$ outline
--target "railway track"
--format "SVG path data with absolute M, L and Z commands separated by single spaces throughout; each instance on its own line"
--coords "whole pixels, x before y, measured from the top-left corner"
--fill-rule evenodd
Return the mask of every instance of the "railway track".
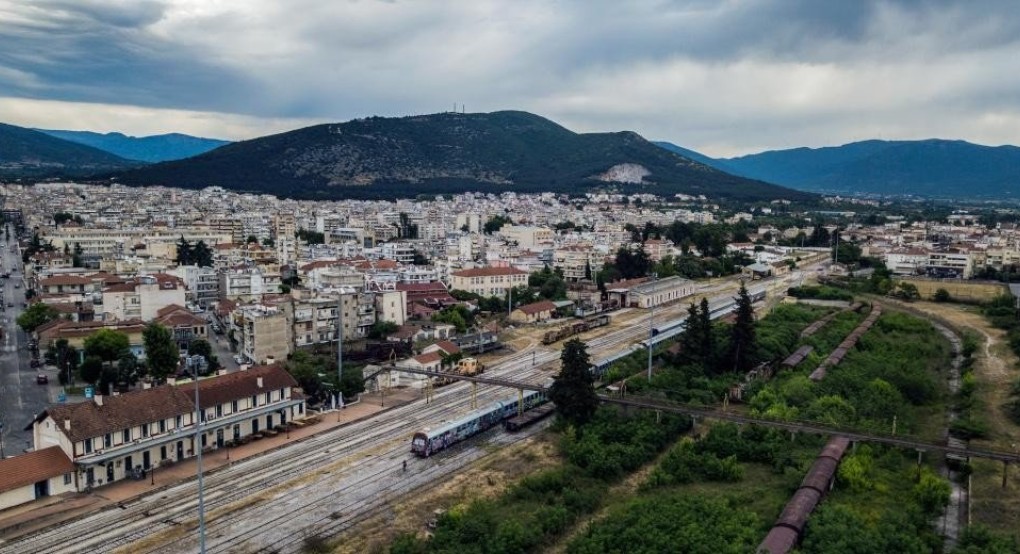
M 411 463 L 407 475 L 400 471 L 398 462 L 407 459 L 411 434 L 422 427 L 436 425 L 471 410 L 471 398 L 466 384 L 455 384 L 437 389 L 428 405 L 420 400 L 379 413 L 371 419 L 328 431 L 212 472 L 205 477 L 208 552 L 231 552 L 243 544 L 243 552 L 262 551 L 296 552 L 308 534 L 332 535 L 341 532 L 385 508 L 389 502 L 487 455 L 475 438 L 440 456 Z M 133 553 L 197 552 L 197 488 L 191 480 L 149 495 L 1 544 L 0 554 L 23 554 L 115 552 Z M 488 374 L 539 384 L 552 375 L 550 366 L 559 359 L 559 349 L 538 348 L 509 355 L 489 368 Z M 647 337 L 647 327 L 643 324 L 617 328 L 587 341 L 593 360 Z M 509 435 L 494 430 L 482 435 L 495 444 L 508 444 L 521 440 L 531 433 Z M 505 390 L 483 388 L 475 395 L 479 404 L 492 402 L 507 395 Z M 682 302 L 656 312 L 655 322 L 674 320 L 685 308 Z M 425 467 L 412 475 L 410 469 Z

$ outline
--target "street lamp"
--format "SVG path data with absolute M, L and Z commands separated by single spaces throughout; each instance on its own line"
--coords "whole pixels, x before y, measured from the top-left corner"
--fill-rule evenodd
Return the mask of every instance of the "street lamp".
M 653 343 L 654 329 L 655 286 L 657 281 L 657 273 L 653 272 L 651 275 L 651 287 L 649 299 L 650 314 L 649 317 L 649 330 L 648 357 L 647 376 L 649 383 L 652 379 L 653 351 L 654 347 Z
M 199 537 L 200 553 L 205 554 L 206 550 L 205 543 L 204 493 L 203 488 L 202 453 L 201 436 L 202 438 L 201 419 L 201 409 L 199 401 L 199 387 L 197 371 L 193 371 L 193 375 L 195 383 L 195 390 L 194 388 L 196 412 L 194 445 L 197 451 L 198 503 Z

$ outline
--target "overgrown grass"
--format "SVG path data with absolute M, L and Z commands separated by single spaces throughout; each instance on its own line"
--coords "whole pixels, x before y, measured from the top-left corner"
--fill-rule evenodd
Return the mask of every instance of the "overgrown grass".
M 594 420 L 580 430 L 569 428 L 563 432 L 561 447 L 565 460 L 560 467 L 537 473 L 524 479 L 497 498 L 477 500 L 466 507 L 448 511 L 439 518 L 433 537 L 427 541 L 411 535 L 400 536 L 391 547 L 392 553 L 492 553 L 529 552 L 550 544 L 582 517 L 592 513 L 605 503 L 610 484 L 649 461 L 682 433 L 691 428 L 690 418 L 666 414 L 659 416 L 651 412 L 639 412 L 629 417 L 611 408 L 601 408 Z

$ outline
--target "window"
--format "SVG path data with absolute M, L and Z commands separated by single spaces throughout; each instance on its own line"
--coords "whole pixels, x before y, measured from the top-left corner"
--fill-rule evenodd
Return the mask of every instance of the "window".
M 265 393 L 264 394 L 264 404 L 268 404 L 270 401 L 270 394 L 271 393 L 267 392 Z
M 223 415 L 223 408 L 222 404 L 218 404 L 216 407 L 216 417 L 222 417 Z
M 63 481 L 64 485 L 71 485 L 72 481 L 72 475 L 71 473 L 67 473 L 63 475 Z
M 89 438 L 91 439 L 86 439 L 84 442 L 84 453 L 87 454 L 91 454 L 93 450 L 93 439 Z
M 104 437 L 104 448 L 110 448 L 112 445 L 112 435 L 107 433 Z
M 182 426 L 183 420 L 182 416 L 178 415 L 179 416 L 176 416 L 175 424 L 175 428 L 180 429 Z
M 150 432 L 149 425 L 145 424 L 141 426 L 142 432 L 142 437 L 146 439 L 149 435 L 149 430 Z
M 124 443 L 127 443 L 131 441 L 131 433 L 129 429 L 125 429 L 122 433 L 122 438 Z
M 257 406 L 257 396 L 252 396 L 250 399 L 250 407 L 252 407 L 253 408 Z
M 232 401 L 231 406 L 231 413 L 236 413 L 238 410 L 238 401 L 234 400 L 236 401 Z

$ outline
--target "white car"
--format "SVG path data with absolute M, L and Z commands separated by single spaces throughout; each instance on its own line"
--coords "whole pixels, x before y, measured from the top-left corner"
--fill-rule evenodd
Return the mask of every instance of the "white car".
M 245 363 L 243 357 L 239 355 L 234 355 L 233 358 L 235 362 L 239 365 Z

